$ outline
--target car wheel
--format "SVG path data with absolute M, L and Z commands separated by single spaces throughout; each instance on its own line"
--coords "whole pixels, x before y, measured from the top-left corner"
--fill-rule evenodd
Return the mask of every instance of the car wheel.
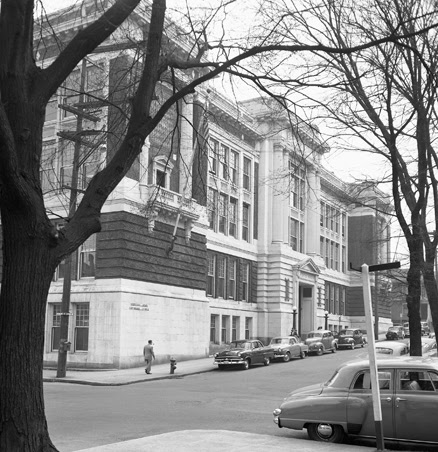
M 302 351 L 300 353 L 300 358 L 302 359 L 306 358 L 307 354 L 306 356 L 306 352 Z
M 323 347 L 320 347 L 316 352 L 317 356 L 319 356 L 323 355 L 324 352 Z
M 336 443 L 341 443 L 344 438 L 344 432 L 341 426 L 333 424 L 321 423 L 316 424 L 309 424 L 307 427 L 308 434 L 311 439 L 316 441 Z
M 336 353 L 336 346 L 334 346 L 331 351 L 333 352 L 331 353 Z
M 243 370 L 248 370 L 250 366 L 250 360 L 248 359 L 246 359 L 243 364 Z
M 362 348 L 364 348 L 364 342 L 362 342 L 361 345 Z
M 287 352 L 283 358 L 284 363 L 285 362 L 289 362 L 291 358 L 291 356 L 289 352 Z
M 265 357 L 263 361 L 264 366 L 269 366 L 270 362 L 270 358 L 269 357 Z

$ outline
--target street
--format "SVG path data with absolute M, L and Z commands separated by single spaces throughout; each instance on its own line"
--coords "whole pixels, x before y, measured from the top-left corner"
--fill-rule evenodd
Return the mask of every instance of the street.
M 289 437 L 307 438 L 307 432 L 278 429 L 273 422 L 272 412 L 289 392 L 300 387 L 327 380 L 340 363 L 366 354 L 366 348 L 353 350 L 344 350 L 326 354 L 320 357 L 312 356 L 303 360 L 295 359 L 288 363 L 276 362 L 267 367 L 255 366 L 246 371 L 234 369 L 210 372 L 178 379 L 153 381 L 125 386 L 105 387 L 57 383 L 45 383 L 45 399 L 47 419 L 52 440 L 59 450 L 66 452 L 173 431 L 191 429 L 206 429 L 231 430 Z

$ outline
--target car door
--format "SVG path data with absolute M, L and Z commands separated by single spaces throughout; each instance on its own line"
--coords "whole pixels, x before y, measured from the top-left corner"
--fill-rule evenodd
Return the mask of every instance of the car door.
M 360 331 L 361 330 L 354 330 L 353 337 L 356 346 L 362 344 L 362 335 Z
M 411 369 L 401 369 L 397 371 L 397 379 L 394 411 L 395 427 L 395 432 L 398 439 L 438 442 L 438 373 L 430 370 L 414 371 Z
M 296 338 L 292 337 L 289 340 L 289 344 L 290 352 L 291 356 L 298 356 L 300 353 L 300 347 L 297 342 Z
M 253 349 L 253 353 L 252 362 L 255 363 L 262 363 L 263 361 L 263 353 L 262 344 L 258 341 L 256 341 L 252 343 Z
M 368 369 L 364 369 L 355 376 L 351 385 L 347 403 L 347 422 L 350 426 L 351 432 L 366 437 L 376 437 L 372 395 L 371 388 L 370 373 Z M 382 414 L 382 420 L 384 436 L 390 438 L 394 438 L 393 406 L 394 402 L 393 370 L 380 369 L 378 373 Z

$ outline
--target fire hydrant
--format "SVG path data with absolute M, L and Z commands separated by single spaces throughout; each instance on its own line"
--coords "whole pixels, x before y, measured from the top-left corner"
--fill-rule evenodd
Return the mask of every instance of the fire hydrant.
M 176 365 L 176 359 L 173 357 L 171 357 L 170 360 L 170 374 L 174 374 L 174 372 L 177 366 Z

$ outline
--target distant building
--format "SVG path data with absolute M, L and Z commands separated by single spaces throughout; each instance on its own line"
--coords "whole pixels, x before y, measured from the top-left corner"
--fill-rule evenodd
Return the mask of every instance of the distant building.
M 321 166 L 321 156 L 330 150 L 323 144 L 318 130 L 265 99 L 254 99 L 237 105 L 205 85 L 171 109 L 145 143 L 142 154 L 108 200 L 102 212 L 102 232 L 90 237 L 75 255 L 75 273 L 72 281 L 69 366 L 120 368 L 142 365 L 143 344 L 153 338 L 158 361 L 204 357 L 234 339 L 257 337 L 267 342 L 272 336 L 289 334 L 294 319 L 301 335 L 326 324 L 333 330 L 365 323 L 360 276 L 351 267 L 389 261 L 388 211 L 390 205 L 380 192 L 346 184 Z M 74 163 L 74 151 L 79 122 L 82 128 L 78 185 L 84 190 L 92 176 L 110 159 L 122 135 L 135 71 L 125 71 L 133 64 L 135 49 L 123 49 L 123 32 L 113 41 L 106 43 L 72 74 L 48 105 L 44 134 L 44 153 L 41 174 L 47 202 L 56 224 L 66 216 Z M 62 264 L 55 274 L 48 300 L 45 363 L 53 365 L 57 358 L 64 271 Z M 90 1 L 73 13 L 58 15 L 53 27 L 68 36 L 93 18 L 95 3 Z M 38 55 L 41 65 L 47 65 L 56 54 L 57 41 L 51 37 L 51 31 L 43 27 Z M 156 90 L 155 110 L 171 93 L 164 82 Z M 384 301 L 379 304 L 379 322 L 390 324 L 390 305 Z M 373 291 L 380 297 L 385 286 L 382 275 L 373 279 Z M 136 15 L 127 24 L 132 29 L 147 22 L 149 17 Z M 179 51 L 184 52 L 184 42 L 178 41 Z M 81 82 L 87 95 L 80 98 Z

